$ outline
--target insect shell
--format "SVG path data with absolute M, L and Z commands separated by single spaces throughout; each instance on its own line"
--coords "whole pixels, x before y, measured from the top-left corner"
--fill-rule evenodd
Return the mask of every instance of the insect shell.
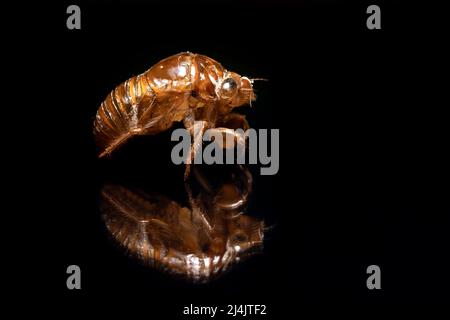
M 246 258 L 260 251 L 262 247 L 264 226 L 263 222 L 255 218 L 238 213 L 241 208 L 231 209 L 229 205 L 223 206 L 223 198 L 234 198 L 239 197 L 239 192 L 231 185 L 224 185 L 219 191 L 221 199 L 220 204 L 217 198 L 206 197 L 200 197 L 195 200 L 202 204 L 201 209 L 184 207 L 163 195 L 146 193 L 141 190 L 130 189 L 117 185 L 107 185 L 102 189 L 101 200 L 101 206 L 102 216 L 107 229 L 114 239 L 133 256 L 146 266 L 159 269 L 173 275 L 179 276 L 193 282 L 206 282 L 220 276 L 241 259 Z
M 248 127 L 244 117 L 237 114 L 231 114 L 233 108 L 250 103 L 255 99 L 252 84 L 253 80 L 225 69 L 216 61 L 206 56 L 187 52 L 183 52 L 164 59 L 142 74 L 131 78 L 118 86 L 109 94 L 98 109 L 94 124 L 94 133 L 99 150 L 99 157 L 109 154 L 134 135 L 153 135 L 168 129 L 177 121 L 183 121 L 186 128 L 192 128 L 194 120 L 206 121 L 208 127 L 225 126 L 230 123 L 240 122 L 244 127 Z

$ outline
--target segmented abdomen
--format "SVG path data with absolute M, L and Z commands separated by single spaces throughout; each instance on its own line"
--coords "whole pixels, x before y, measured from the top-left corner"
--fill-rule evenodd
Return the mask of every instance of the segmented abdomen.
M 156 101 L 156 95 L 150 86 L 144 75 L 139 75 L 126 81 L 115 88 L 107 97 L 103 102 L 98 110 L 94 124 L 94 133 L 97 144 L 100 150 L 100 157 L 111 152 L 123 142 L 133 135 L 138 133 L 143 130 L 143 124 L 148 122 L 153 113 L 152 110 Z

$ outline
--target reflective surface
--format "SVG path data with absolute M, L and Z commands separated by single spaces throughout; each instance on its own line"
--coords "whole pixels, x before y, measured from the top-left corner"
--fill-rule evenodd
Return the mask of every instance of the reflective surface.
M 133 256 L 149 267 L 161 269 L 169 273 L 182 276 L 194 282 L 205 282 L 223 273 L 233 264 L 254 253 L 262 251 L 264 223 L 260 220 L 244 213 L 248 199 L 251 193 L 252 179 L 250 172 L 241 166 L 228 166 L 216 172 L 206 172 L 197 167 L 193 170 L 194 177 L 186 187 L 187 207 L 162 194 L 147 192 L 139 188 L 130 188 L 116 184 L 106 184 L 101 191 L 101 213 L 107 229 L 115 240 Z

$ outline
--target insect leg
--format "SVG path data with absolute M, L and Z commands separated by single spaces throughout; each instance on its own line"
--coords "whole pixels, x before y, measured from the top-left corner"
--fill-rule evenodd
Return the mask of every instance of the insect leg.
M 99 155 L 100 158 L 106 156 L 104 155 L 109 155 L 112 151 L 121 145 L 127 140 L 131 137 L 135 135 L 135 133 L 131 132 L 127 132 L 117 138 L 102 151 Z
M 243 129 L 244 131 L 250 128 L 245 116 L 237 113 L 229 113 L 224 116 L 218 120 L 217 125 L 217 127 L 222 127 L 234 129 Z
M 245 135 L 238 133 L 233 129 L 226 128 L 222 127 L 217 128 L 209 129 L 210 134 L 216 136 L 222 135 L 223 139 L 222 140 L 218 139 L 214 141 L 220 148 L 225 149 L 234 149 L 235 145 L 237 145 L 239 149 L 237 150 L 245 150 L 246 144 L 246 139 Z
M 213 230 L 206 215 L 202 211 L 193 196 L 192 191 L 189 184 L 189 180 L 191 171 L 191 167 L 197 153 L 197 152 L 201 152 L 201 148 L 203 141 L 203 135 L 210 124 L 206 121 L 195 121 L 194 124 L 189 127 L 188 128 L 193 138 L 193 140 L 188 158 L 185 169 L 184 179 L 185 183 L 185 188 L 188 195 L 189 200 L 191 207 L 191 220 L 197 219 L 204 225 L 206 230 L 208 234 Z
M 201 148 L 203 141 L 203 135 L 208 127 L 208 121 L 196 121 L 192 126 L 188 128 L 190 132 L 193 139 L 188 157 L 188 161 L 187 161 L 185 169 L 184 180 L 187 181 L 190 176 L 191 166 L 194 160 L 197 153 L 201 152 Z

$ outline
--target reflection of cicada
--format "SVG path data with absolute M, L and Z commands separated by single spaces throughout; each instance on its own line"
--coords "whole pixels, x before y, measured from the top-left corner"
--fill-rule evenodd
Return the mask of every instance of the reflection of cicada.
M 214 188 L 210 186 L 206 180 L 202 178 L 201 183 L 205 191 L 200 192 L 190 204 L 191 208 L 184 207 L 162 195 L 146 193 L 138 189 L 130 189 L 117 185 L 107 185 L 102 189 L 101 209 L 106 226 L 112 236 L 130 252 L 145 264 L 149 266 L 161 268 L 170 273 L 180 275 L 194 281 L 207 281 L 224 272 L 235 262 L 261 250 L 263 238 L 263 222 L 255 218 L 242 214 L 246 204 L 248 192 L 248 186 L 243 187 L 236 183 L 226 183 Z
M 228 71 L 214 60 L 203 55 L 186 52 L 174 55 L 161 61 L 145 72 L 126 81 L 117 87 L 109 94 L 98 110 L 94 125 L 94 132 L 100 152 L 100 157 L 110 153 L 131 137 L 137 135 L 153 135 L 166 130 L 172 126 L 174 122 L 183 121 L 186 128 L 193 132 L 194 121 L 201 121 L 200 137 L 207 128 L 249 128 L 244 116 L 232 112 L 233 108 L 249 103 L 255 98 L 252 86 L 253 80 Z M 198 142 L 194 136 L 193 148 Z

